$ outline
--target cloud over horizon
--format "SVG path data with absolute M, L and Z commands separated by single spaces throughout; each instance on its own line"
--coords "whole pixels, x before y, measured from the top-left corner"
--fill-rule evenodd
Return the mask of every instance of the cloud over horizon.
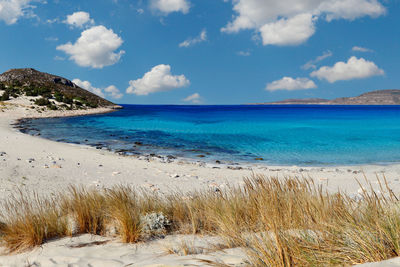
M 95 87 L 88 81 L 83 81 L 77 78 L 72 80 L 72 82 L 76 84 L 78 86 L 95 94 L 103 98 L 110 97 L 114 99 L 119 99 L 123 97 L 123 95 L 116 86 L 112 85 L 109 86 L 105 88 L 103 93 L 103 89 Z
M 195 93 L 191 95 L 190 95 L 182 100 L 185 102 L 190 102 L 194 104 L 200 104 L 201 102 L 201 97 L 199 93 Z
M 298 78 L 294 79 L 291 77 L 283 77 L 282 79 L 274 81 L 270 83 L 268 83 L 265 89 L 268 91 L 272 91 L 285 90 L 289 91 L 300 90 L 312 89 L 317 88 L 316 84 L 311 80 L 307 78 Z
M 325 80 L 331 83 L 338 81 L 350 80 L 355 79 L 361 79 L 379 75 L 384 75 L 384 71 L 377 66 L 374 62 L 365 60 L 364 58 L 358 58 L 353 56 L 346 62 L 337 62 L 333 67 L 324 66 L 315 71 L 310 74 L 311 77 L 316 77 L 321 80 Z
M 160 64 L 152 68 L 149 72 L 145 73 L 143 77 L 136 80 L 129 81 L 129 86 L 125 92 L 129 94 L 142 95 L 148 95 L 152 93 L 167 91 L 188 86 L 190 85 L 190 81 L 183 75 L 173 75 L 171 72 L 171 65 Z

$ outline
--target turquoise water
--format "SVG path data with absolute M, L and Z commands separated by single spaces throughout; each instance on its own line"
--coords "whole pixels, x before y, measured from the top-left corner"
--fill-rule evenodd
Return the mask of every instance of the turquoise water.
M 377 163 L 386 164 L 400 161 L 400 106 L 151 106 L 125 105 L 123 110 L 108 114 L 82 117 L 46 119 L 40 119 L 22 122 L 23 131 L 32 134 L 40 133 L 42 137 L 58 141 L 86 144 L 131 154 L 148 154 L 169 155 L 197 159 L 206 161 L 253 162 L 268 164 L 291 165 L 331 165 Z M 256 161 L 255 158 L 263 158 L 263 161 Z

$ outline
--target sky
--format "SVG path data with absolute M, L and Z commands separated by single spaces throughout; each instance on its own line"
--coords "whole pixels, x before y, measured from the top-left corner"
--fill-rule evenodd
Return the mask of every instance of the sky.
M 0 0 L 0 73 L 12 68 L 23 68 L 28 67 L 68 78 L 78 85 L 116 103 L 124 104 L 238 104 L 275 101 L 291 98 L 329 98 L 355 96 L 368 91 L 383 89 L 400 89 L 400 0 L 153 0 L 92 0 L 82 1 L 60 0 Z

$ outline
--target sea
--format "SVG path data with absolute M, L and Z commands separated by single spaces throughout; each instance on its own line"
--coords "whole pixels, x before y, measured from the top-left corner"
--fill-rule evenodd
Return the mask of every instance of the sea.
M 112 113 L 88 116 L 61 118 L 34 119 L 21 121 L 19 127 L 23 132 L 56 141 L 93 146 L 99 149 L 106 149 L 127 155 L 156 155 L 183 158 L 190 160 L 209 162 L 246 163 L 273 165 L 324 166 L 372 164 L 390 164 L 400 162 L 400 106 L 361 106 L 281 105 L 224 105 L 212 106 L 198 105 L 194 106 L 176 105 L 123 105 L 124 109 Z

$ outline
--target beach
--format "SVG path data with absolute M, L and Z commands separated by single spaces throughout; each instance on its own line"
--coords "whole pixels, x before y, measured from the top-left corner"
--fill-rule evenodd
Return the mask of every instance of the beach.
M 64 191 L 71 185 L 93 188 L 110 188 L 116 185 L 124 185 L 148 189 L 155 192 L 166 193 L 175 191 L 188 192 L 204 189 L 222 190 L 230 185 L 241 186 L 245 177 L 250 177 L 254 174 L 262 174 L 266 176 L 312 178 L 316 184 L 334 192 L 340 190 L 356 197 L 361 192 L 357 180 L 365 184 L 365 177 L 369 180 L 373 188 L 379 191 L 379 185 L 376 179 L 377 175 L 381 177 L 385 176 L 390 187 L 396 193 L 400 192 L 400 165 L 379 165 L 316 167 L 246 165 L 219 165 L 200 162 L 181 161 L 163 162 L 157 157 L 140 158 L 129 156 L 122 156 L 112 152 L 91 147 L 55 142 L 21 133 L 12 126 L 18 119 L 40 117 L 73 116 L 98 113 L 111 112 L 110 109 L 95 109 L 83 111 L 48 111 L 40 114 L 35 110 L 28 109 L 19 103 L 13 103 L 2 108 L 0 114 L 0 199 L 4 200 L 19 190 L 24 190 L 42 195 L 50 195 Z M 0 256 L 0 266 L 20 266 L 29 262 L 44 266 L 74 263 L 78 266 L 101 266 L 95 263 L 108 260 L 104 266 L 164 266 L 183 266 L 183 264 L 194 264 L 193 259 L 202 256 L 206 259 L 221 260 L 234 266 L 244 266 L 245 256 L 236 249 L 227 249 L 225 253 L 219 252 L 193 256 L 165 255 L 161 248 L 175 242 L 180 242 L 182 236 L 175 236 L 145 244 L 125 245 L 112 238 L 103 238 L 87 235 L 48 242 L 32 251 L 16 255 Z M 196 242 L 205 243 L 209 237 L 192 237 Z M 70 244 L 82 244 L 74 247 Z

